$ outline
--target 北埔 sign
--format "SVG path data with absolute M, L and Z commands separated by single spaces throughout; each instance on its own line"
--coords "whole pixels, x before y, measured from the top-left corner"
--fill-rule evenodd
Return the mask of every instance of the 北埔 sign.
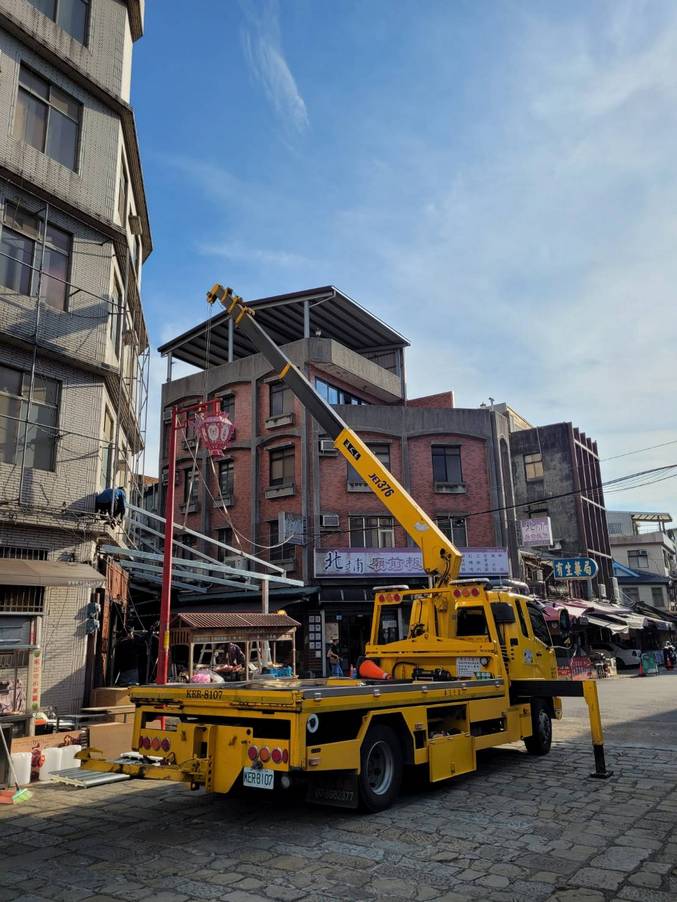
M 422 577 L 426 575 L 422 567 L 421 553 L 416 550 L 404 548 L 391 548 L 387 549 L 337 549 L 315 550 L 315 577 L 324 577 L 418 576 Z M 474 548 L 463 553 L 460 577 L 489 576 L 505 576 L 510 574 L 508 552 L 503 548 Z
M 592 558 L 586 557 L 577 557 L 553 561 L 553 576 L 557 579 L 590 579 L 595 577 L 598 572 L 598 567 L 596 562 Z

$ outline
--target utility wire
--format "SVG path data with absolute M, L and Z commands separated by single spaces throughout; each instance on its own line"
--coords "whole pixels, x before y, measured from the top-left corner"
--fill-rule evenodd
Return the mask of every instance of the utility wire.
M 601 459 L 600 458 L 600 463 L 618 459 L 647 451 L 652 450 L 670 445 L 677 444 L 677 438 L 676 440 L 672 440 L 662 443 L 631 451 L 629 451 L 613 456 Z

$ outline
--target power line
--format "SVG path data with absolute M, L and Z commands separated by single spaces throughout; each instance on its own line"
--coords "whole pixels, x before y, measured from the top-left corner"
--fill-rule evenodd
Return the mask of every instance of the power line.
M 600 458 L 600 463 L 618 459 L 651 450 L 675 444 L 677 444 L 677 438 L 676 440 L 672 440 L 662 443 L 631 451 L 629 451 L 613 456 L 601 459 Z

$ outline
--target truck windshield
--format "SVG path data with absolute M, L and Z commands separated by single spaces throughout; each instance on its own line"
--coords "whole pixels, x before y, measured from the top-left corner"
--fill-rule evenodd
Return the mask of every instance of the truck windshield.
M 377 644 L 382 645 L 388 644 L 399 641 L 406 638 L 411 610 L 411 603 L 396 605 L 397 604 L 380 606 L 379 617 L 377 637 Z

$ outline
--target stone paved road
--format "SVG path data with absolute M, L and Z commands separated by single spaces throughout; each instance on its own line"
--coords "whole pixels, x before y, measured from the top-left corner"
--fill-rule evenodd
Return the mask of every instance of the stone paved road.
M 583 713 L 575 703 L 565 702 L 571 717 L 559 726 L 554 750 L 544 759 L 531 759 L 516 745 L 484 754 L 478 773 L 423 792 L 410 790 L 391 811 L 373 816 L 308 807 L 295 798 L 226 799 L 188 792 L 185 788 L 137 781 L 82 791 L 46 785 L 37 789 L 29 803 L 0 809 L 0 900 L 59 900 L 177 902 L 185 900 L 334 900 L 338 899 L 439 900 L 595 900 L 612 899 L 671 902 L 677 898 L 677 679 L 666 676 L 644 680 L 619 680 L 599 684 L 610 727 L 607 760 L 616 773 L 609 781 L 588 780 L 592 753 L 580 735 Z M 623 727 L 623 709 L 631 712 L 632 722 Z

